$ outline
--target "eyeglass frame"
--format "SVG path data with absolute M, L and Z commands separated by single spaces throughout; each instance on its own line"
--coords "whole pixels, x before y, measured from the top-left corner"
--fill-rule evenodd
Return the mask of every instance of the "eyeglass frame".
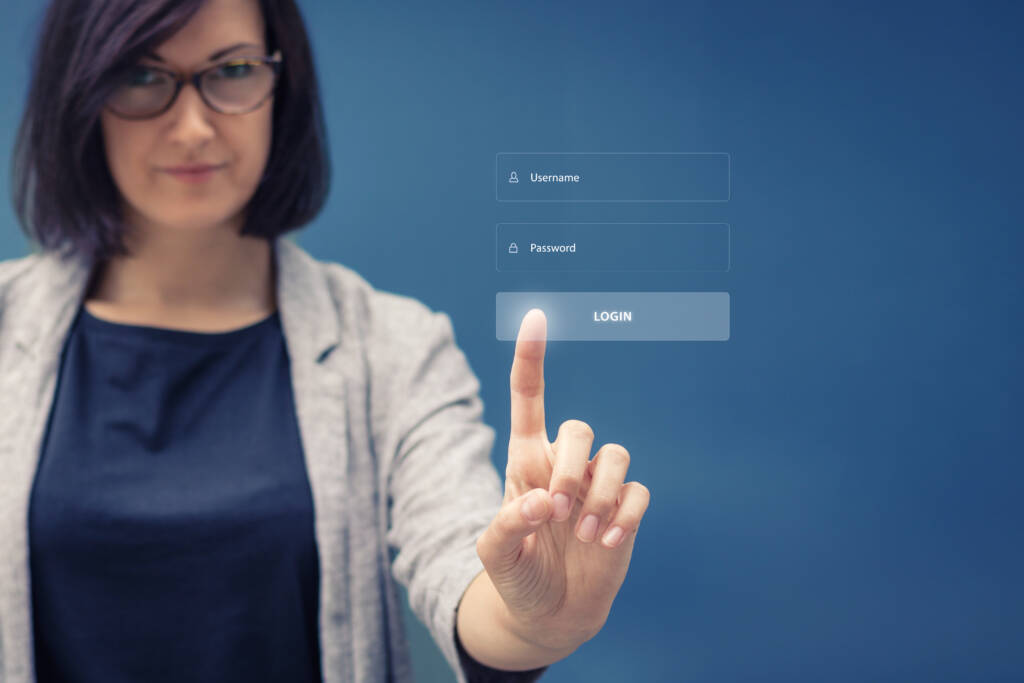
M 238 56 L 225 58 L 209 66 L 189 72 L 180 72 L 162 67 L 145 65 L 145 69 L 161 72 L 171 77 L 174 82 L 174 90 L 167 104 L 162 108 L 154 113 L 143 116 L 127 116 L 118 112 L 105 102 L 104 107 L 114 115 L 125 120 L 144 120 L 158 117 L 167 111 L 172 107 L 180 93 L 186 83 L 191 83 L 206 106 L 216 112 L 229 115 L 235 115 L 249 113 L 259 108 L 274 92 L 278 85 L 281 67 L 283 60 L 280 48 L 271 56 L 249 57 Z M 212 104 L 207 98 L 201 87 L 201 79 L 209 72 L 221 67 L 224 63 L 241 60 L 270 65 L 273 70 L 273 84 L 267 94 L 257 103 L 249 109 L 239 112 L 224 112 Z M 134 69 L 140 65 L 133 65 Z

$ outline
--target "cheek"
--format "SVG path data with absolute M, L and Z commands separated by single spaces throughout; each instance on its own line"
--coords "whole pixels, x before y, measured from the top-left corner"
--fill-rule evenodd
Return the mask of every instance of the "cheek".
M 272 123 L 268 109 L 265 111 L 254 112 L 251 120 L 246 121 L 248 125 L 244 127 L 245 133 L 237 137 L 234 147 L 237 151 L 239 162 L 239 180 L 245 185 L 255 188 L 263 174 L 268 160 L 271 145 Z
M 115 182 L 122 194 L 129 198 L 144 190 L 145 185 L 152 182 L 150 171 L 145 164 L 141 152 L 145 150 L 145 140 L 141 139 L 133 129 L 103 118 L 101 127 L 108 168 Z

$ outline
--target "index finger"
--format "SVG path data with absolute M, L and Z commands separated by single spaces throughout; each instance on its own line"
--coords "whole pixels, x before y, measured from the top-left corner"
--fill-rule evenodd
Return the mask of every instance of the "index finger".
M 532 436 L 543 433 L 546 437 L 543 395 L 544 391 L 543 364 L 546 342 L 546 317 L 540 309 L 534 308 L 527 312 L 522 321 L 517 338 L 510 378 L 511 396 L 511 433 L 515 436 Z

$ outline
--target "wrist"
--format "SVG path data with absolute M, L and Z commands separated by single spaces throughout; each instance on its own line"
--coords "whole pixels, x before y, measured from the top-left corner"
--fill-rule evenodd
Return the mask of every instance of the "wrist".
M 556 625 L 547 625 L 537 618 L 517 615 L 512 612 L 504 601 L 500 601 L 499 610 L 499 621 L 503 626 L 505 631 L 523 645 L 547 653 L 555 662 L 573 653 L 584 643 L 591 639 L 597 631 L 574 625 L 568 626 L 563 623 Z
M 515 617 L 509 610 L 493 585 L 486 571 L 482 571 L 475 579 L 465 593 L 457 610 L 456 621 L 457 634 L 468 654 L 477 661 L 492 668 L 512 671 L 534 669 L 552 664 L 572 654 L 585 639 L 579 640 L 543 628 L 532 634 L 528 624 Z

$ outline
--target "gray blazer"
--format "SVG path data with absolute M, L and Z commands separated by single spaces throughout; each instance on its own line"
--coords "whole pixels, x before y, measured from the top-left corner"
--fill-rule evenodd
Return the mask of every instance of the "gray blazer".
M 411 666 L 395 579 L 408 589 L 410 606 L 430 631 L 460 683 L 465 683 L 454 642 L 455 609 L 465 589 L 483 568 L 475 550 L 476 540 L 497 513 L 503 495 L 499 476 L 490 458 L 495 432 L 483 422 L 478 380 L 455 342 L 450 319 L 411 298 L 376 290 L 354 271 L 336 263 L 317 261 L 288 238 L 274 241 L 278 308 L 289 355 L 298 422 L 313 496 L 320 567 L 319 626 L 324 683 L 412 680 Z M 27 515 L 28 501 L 56 382 L 61 350 L 88 283 L 90 264 L 45 252 L 0 262 L 0 682 L 29 683 L 34 681 Z

